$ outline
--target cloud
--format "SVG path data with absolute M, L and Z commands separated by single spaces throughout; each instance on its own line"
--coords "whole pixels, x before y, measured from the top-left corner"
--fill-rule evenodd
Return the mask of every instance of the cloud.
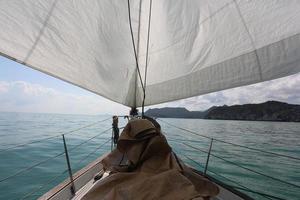
M 86 95 L 76 95 L 68 93 L 64 93 L 54 89 L 45 87 L 44 86 L 23 81 L 13 81 L 9 82 L 5 81 L 0 81 L 0 111 L 15 112 L 31 112 L 54 113 L 84 114 L 120 114 L 128 112 L 129 108 L 105 99 L 97 95 L 87 92 Z
M 181 107 L 185 107 L 190 110 L 203 110 L 207 109 L 212 106 L 217 105 L 229 105 L 251 103 L 259 103 L 264 102 L 270 100 L 274 100 L 297 104 L 300 104 L 300 72 L 298 74 L 270 81 L 265 82 L 242 87 L 235 88 L 213 93 L 172 102 L 170 103 L 166 103 L 151 107 L 166 107 L 164 106 L 175 107 L 179 106 Z
M 50 88 L 44 86 L 23 81 L 0 81 L 0 111 L 15 112 L 34 112 L 57 113 L 82 114 L 128 114 L 129 108 L 113 102 L 87 91 L 85 94 L 77 95 L 70 93 L 66 93 Z M 300 104 L 300 74 L 295 75 L 275 80 L 247 86 L 221 91 L 177 101 L 162 104 L 150 107 L 185 107 L 190 110 L 204 110 L 215 105 L 227 105 L 251 103 L 258 103 L 270 100 L 276 100 L 296 104 Z

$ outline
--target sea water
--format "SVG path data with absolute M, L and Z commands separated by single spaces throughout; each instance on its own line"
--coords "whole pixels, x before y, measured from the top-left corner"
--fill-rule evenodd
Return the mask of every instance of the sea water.
M 274 122 L 234 121 L 191 119 L 162 119 L 163 121 L 158 120 L 173 150 L 183 161 L 203 172 L 207 161 L 207 153 L 211 144 L 211 152 L 207 168 L 207 174 L 233 187 L 255 199 L 270 199 L 274 198 L 295 200 L 300 198 L 300 189 L 296 186 L 300 184 L 300 161 L 295 159 L 277 156 L 275 155 L 221 142 L 224 141 L 252 148 L 300 158 L 300 123 Z M 67 168 L 63 145 L 62 134 L 65 133 L 66 142 L 69 152 L 73 173 L 80 169 L 93 160 L 111 149 L 111 144 L 109 140 L 111 136 L 111 130 L 105 131 L 111 127 L 111 116 L 103 115 L 96 116 L 82 115 L 11 113 L 0 113 L 0 200 L 21 199 L 36 199 L 68 177 Z M 172 124 L 195 132 L 210 138 L 199 136 L 172 126 Z M 126 125 L 126 120 L 121 119 L 120 126 Z M 109 119 L 103 122 L 93 123 L 105 119 Z M 211 137 L 216 139 L 211 142 Z

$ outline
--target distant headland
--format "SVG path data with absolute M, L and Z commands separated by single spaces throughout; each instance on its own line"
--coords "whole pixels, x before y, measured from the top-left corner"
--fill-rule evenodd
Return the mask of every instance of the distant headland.
M 154 117 L 165 118 L 183 118 L 206 119 L 231 120 L 239 120 L 262 121 L 275 121 L 296 122 L 300 122 L 300 105 L 289 104 L 287 103 L 275 101 L 268 101 L 263 103 L 255 104 L 234 105 L 230 106 L 225 105 L 223 106 L 214 106 L 204 111 L 190 111 L 185 108 L 181 107 L 172 107 L 158 108 L 150 109 L 145 112 L 145 115 Z

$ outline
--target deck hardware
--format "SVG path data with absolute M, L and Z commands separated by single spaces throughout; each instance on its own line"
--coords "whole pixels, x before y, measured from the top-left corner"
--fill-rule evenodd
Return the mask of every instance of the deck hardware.
M 111 139 L 111 152 L 113 149 L 113 145 L 114 139 L 113 136 L 114 138 L 113 134 L 114 136 L 113 130 L 112 128 Z
M 211 138 L 211 140 L 208 153 L 205 167 L 204 172 L 205 176 L 207 171 L 210 155 L 213 142 L 213 138 Z
M 64 146 L 65 153 L 68 169 L 69 175 L 71 184 L 70 191 L 71 189 L 71 193 L 74 197 L 75 193 L 75 188 L 73 176 L 71 167 L 69 157 L 66 143 L 65 139 L 64 134 L 62 134 Z

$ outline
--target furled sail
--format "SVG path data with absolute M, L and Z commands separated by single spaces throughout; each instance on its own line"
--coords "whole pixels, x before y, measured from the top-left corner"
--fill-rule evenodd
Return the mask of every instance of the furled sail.
M 96 93 L 112 100 L 128 106 L 141 106 L 143 97 L 141 85 L 138 79 L 136 61 L 137 59 L 142 81 L 147 75 L 145 106 L 194 96 L 220 90 L 278 78 L 300 72 L 300 0 L 185 0 L 77 0 L 0 0 L 0 51 L 1 55 Z M 132 25 L 132 33 L 129 25 L 130 21 Z M 138 58 L 135 59 L 134 49 Z

